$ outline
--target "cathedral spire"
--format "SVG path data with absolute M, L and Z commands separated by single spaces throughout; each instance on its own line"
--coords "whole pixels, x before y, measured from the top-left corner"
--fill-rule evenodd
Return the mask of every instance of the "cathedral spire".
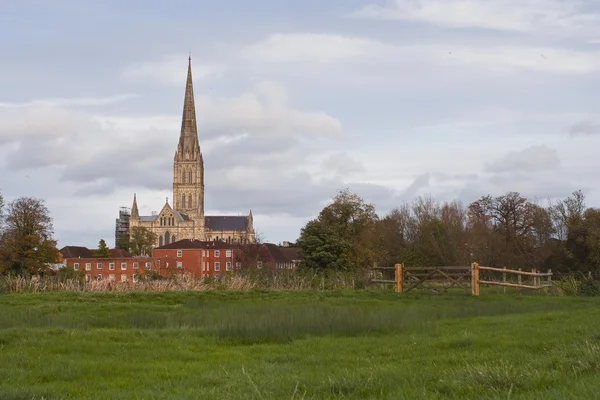
M 136 195 L 134 192 L 133 206 L 132 204 L 131 215 L 131 217 L 135 218 L 139 218 L 139 214 L 137 202 Z
M 188 68 L 184 102 L 180 137 L 179 142 L 179 151 L 185 152 L 190 151 L 198 146 L 199 147 L 197 131 L 195 108 L 192 77 L 191 60 L 191 54 L 188 60 Z

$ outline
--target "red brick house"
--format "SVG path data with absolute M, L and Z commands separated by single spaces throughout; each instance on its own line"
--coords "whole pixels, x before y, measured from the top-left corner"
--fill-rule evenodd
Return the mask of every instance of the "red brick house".
M 228 272 L 232 272 L 241 268 L 241 246 L 220 241 L 201 241 L 193 239 L 185 239 L 156 248 L 152 252 L 153 257 L 168 257 L 175 258 L 180 266 L 187 272 L 191 272 L 195 278 L 206 277 L 219 277 Z
M 66 267 L 78 271 L 84 272 L 86 281 L 107 279 L 111 281 L 122 282 L 135 282 L 142 277 L 153 275 L 159 275 L 163 277 L 169 277 L 175 274 L 184 272 L 182 269 L 177 267 L 177 260 L 169 257 L 129 257 L 125 258 L 69 258 L 65 260 Z
M 202 241 L 191 239 L 185 239 L 163 246 L 154 249 L 152 255 L 156 257 L 167 257 L 176 258 L 179 266 L 186 272 L 190 272 L 196 277 L 219 278 L 225 273 L 238 271 L 242 268 L 269 268 L 275 270 L 295 270 L 299 259 L 299 252 L 297 248 L 278 246 L 270 243 L 258 244 L 236 244 L 219 241 Z

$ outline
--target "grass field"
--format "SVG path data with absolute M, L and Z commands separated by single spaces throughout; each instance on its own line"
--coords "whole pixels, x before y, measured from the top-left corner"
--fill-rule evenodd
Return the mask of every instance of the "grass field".
M 478 298 L 466 296 L 397 295 L 390 292 L 280 292 L 276 291 L 216 292 L 189 293 L 59 293 L 0 295 L 0 399 L 94 399 L 347 399 L 370 398 L 393 399 L 483 398 L 514 399 L 593 399 L 600 391 L 600 298 L 589 298 L 485 294 Z

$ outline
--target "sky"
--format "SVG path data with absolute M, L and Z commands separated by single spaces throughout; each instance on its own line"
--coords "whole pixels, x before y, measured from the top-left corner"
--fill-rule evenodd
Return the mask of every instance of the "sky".
M 599 206 L 600 130 L 600 5 L 596 0 L 224 0 L 164 1 L 150 0 L 0 0 L 0 192 L 8 202 L 24 195 L 44 199 L 52 217 L 58 245 L 96 246 L 101 238 L 114 245 L 115 220 L 121 206 L 131 206 L 134 192 L 142 215 L 159 210 L 172 195 L 173 157 L 178 143 L 188 57 L 191 52 L 200 145 L 205 159 L 205 214 L 243 215 L 253 212 L 255 229 L 264 240 L 276 243 L 296 240 L 302 227 L 329 202 L 339 189 L 348 188 L 374 205 L 380 215 L 419 196 L 431 196 L 441 201 L 457 199 L 466 204 L 482 196 L 517 191 L 534 200 L 560 199 L 581 188 L 589 206 Z

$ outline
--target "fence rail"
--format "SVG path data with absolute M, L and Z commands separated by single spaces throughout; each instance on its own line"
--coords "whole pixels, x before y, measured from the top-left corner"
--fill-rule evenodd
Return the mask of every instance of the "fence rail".
M 371 279 L 371 283 L 378 283 L 395 284 L 396 292 L 403 293 L 418 289 L 424 289 L 440 293 L 446 292 L 451 289 L 460 289 L 474 296 L 479 296 L 481 284 L 493 286 L 513 287 L 527 289 L 538 289 L 552 287 L 552 273 L 550 269 L 545 273 L 539 272 L 534 269 L 530 272 L 505 268 L 499 268 L 480 266 L 475 262 L 468 266 L 432 266 L 422 267 L 416 266 L 406 267 L 402 264 L 397 264 L 393 267 L 376 267 L 372 269 L 382 271 L 382 277 Z M 480 279 L 480 271 L 488 271 L 494 273 L 502 273 L 502 280 L 497 280 Z M 507 274 L 517 276 L 517 282 L 511 282 L 507 280 Z M 523 278 L 532 278 L 532 284 L 524 283 Z M 393 277 L 388 273 L 393 271 Z

